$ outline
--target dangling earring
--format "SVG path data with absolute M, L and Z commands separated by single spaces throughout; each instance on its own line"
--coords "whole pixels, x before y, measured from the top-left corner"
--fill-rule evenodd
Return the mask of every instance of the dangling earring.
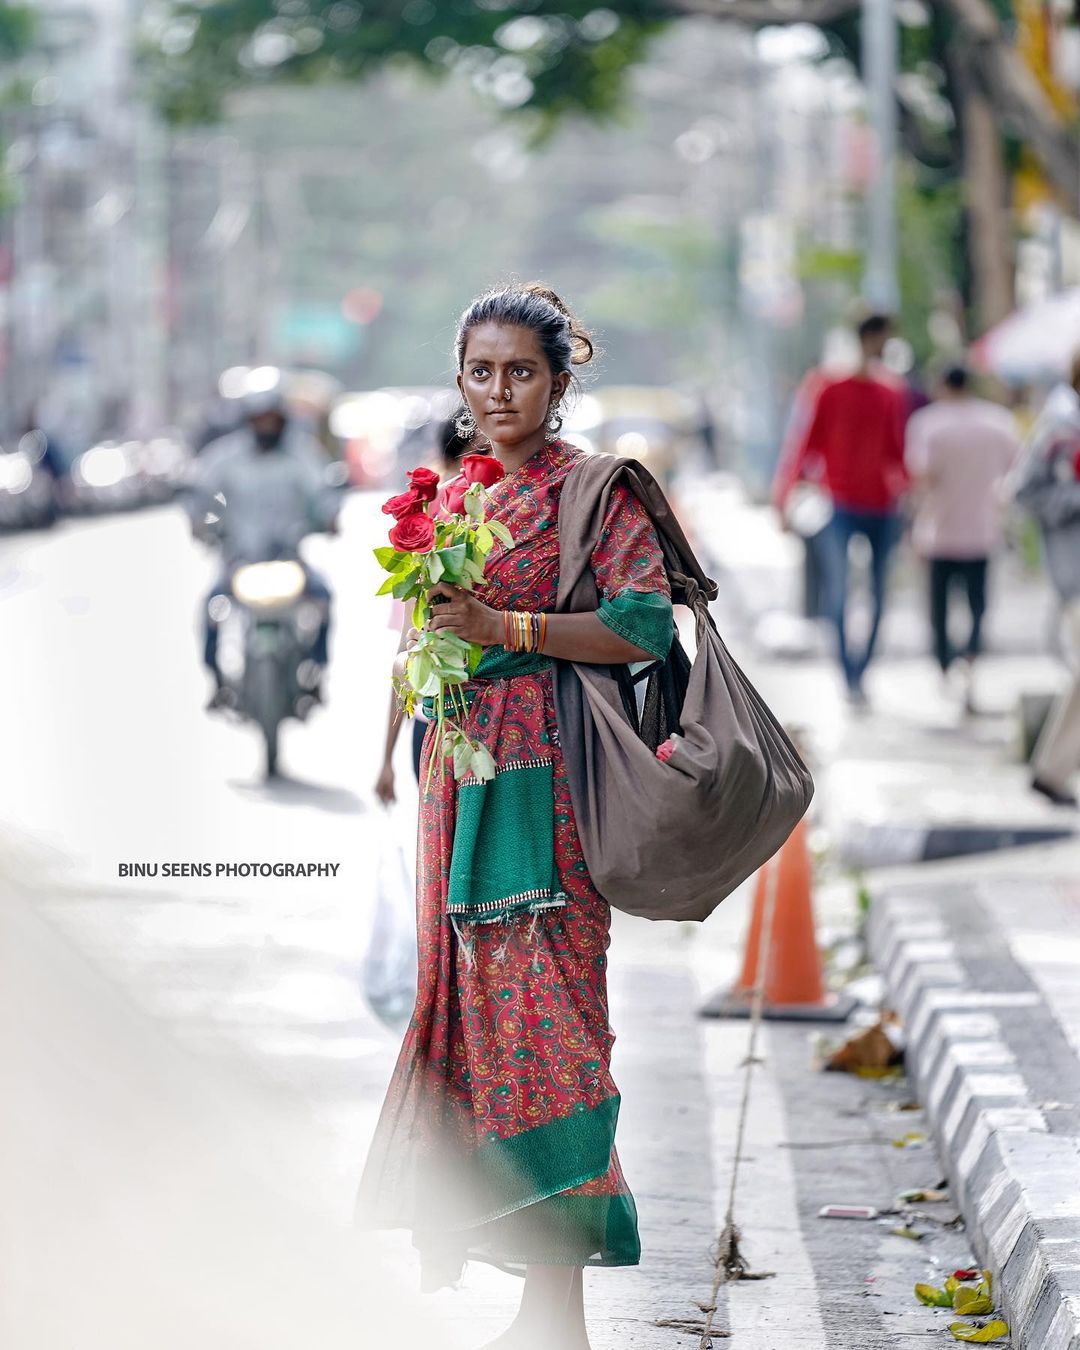
M 476 430 L 476 420 L 471 410 L 467 404 L 455 422 L 455 428 L 460 439 L 468 441 L 472 438 Z
M 557 438 L 564 420 L 558 410 L 558 400 L 553 399 L 549 407 L 547 422 L 547 429 L 545 433 L 545 438 L 549 443 Z

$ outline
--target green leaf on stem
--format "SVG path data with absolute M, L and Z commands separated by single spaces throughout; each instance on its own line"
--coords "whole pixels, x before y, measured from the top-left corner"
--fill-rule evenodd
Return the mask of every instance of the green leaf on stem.
M 481 744 L 477 742 L 472 745 L 471 772 L 481 781 L 489 781 L 495 777 L 496 771 L 495 761 L 488 750 Z
M 479 521 L 484 517 L 486 505 L 486 493 L 481 484 L 474 482 L 467 491 L 464 498 L 465 512 L 470 519 Z
M 467 557 L 463 566 L 463 584 L 470 583 L 466 588 L 472 589 L 472 586 L 481 584 L 484 580 L 485 575 L 483 566 L 472 558 Z
M 386 570 L 392 572 L 397 570 L 401 562 L 407 555 L 402 554 L 389 545 L 374 549 L 374 555 L 380 566 Z
M 476 543 L 481 554 L 485 556 L 489 553 L 494 543 L 494 536 L 490 527 L 485 523 L 481 523 L 475 531 Z
M 412 612 L 411 624 L 413 628 L 419 631 L 423 628 L 429 616 L 430 611 L 424 596 L 421 595 L 416 598 Z
M 389 594 L 394 591 L 396 584 L 394 576 L 390 576 L 385 580 L 376 593 L 377 597 Z
M 427 567 L 428 578 L 433 585 L 442 580 L 444 573 L 444 564 L 439 554 L 436 552 L 429 555 Z
M 466 547 L 464 543 L 460 543 L 448 548 L 440 550 L 436 556 L 440 559 L 444 571 L 445 579 L 453 584 L 460 584 L 463 566 L 466 558 Z
M 493 535 L 508 549 L 514 546 L 513 536 L 510 530 L 503 522 L 493 520 L 486 522 L 487 526 Z
M 462 735 L 458 737 L 453 752 L 453 758 L 455 777 L 459 779 L 463 778 L 469 770 L 472 757 L 472 750 L 467 738 Z

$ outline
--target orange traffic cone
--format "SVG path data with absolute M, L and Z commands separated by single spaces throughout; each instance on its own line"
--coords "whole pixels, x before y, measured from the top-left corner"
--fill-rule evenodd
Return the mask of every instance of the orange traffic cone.
M 708 1000 L 700 1014 L 710 1017 L 746 1017 L 751 1014 L 762 958 L 765 962 L 762 1015 L 772 1019 L 845 1021 L 856 1001 L 826 992 L 822 964 L 815 936 L 811 891 L 812 875 L 806 836 L 806 821 L 802 820 L 776 855 L 759 869 L 753 910 L 741 973 L 733 988 Z

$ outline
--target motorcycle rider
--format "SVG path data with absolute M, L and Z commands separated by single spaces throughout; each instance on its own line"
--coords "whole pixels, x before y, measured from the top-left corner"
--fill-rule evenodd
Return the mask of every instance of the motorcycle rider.
M 315 440 L 291 423 L 281 384 L 246 395 L 243 401 L 244 422 L 238 429 L 207 445 L 197 460 L 183 501 L 195 537 L 221 548 L 223 566 L 220 575 L 203 603 L 204 661 L 216 685 L 206 708 L 211 710 L 228 706 L 231 698 L 217 662 L 218 628 L 232 598 L 231 579 L 236 565 L 282 559 L 301 561 L 306 577 L 305 595 L 320 606 L 321 622 L 307 656 L 312 665 L 303 681 L 314 700 L 321 701 L 321 680 L 328 658 L 331 594 L 325 579 L 298 556 L 300 543 L 311 532 L 337 533 L 341 489 L 328 482 L 326 455 Z

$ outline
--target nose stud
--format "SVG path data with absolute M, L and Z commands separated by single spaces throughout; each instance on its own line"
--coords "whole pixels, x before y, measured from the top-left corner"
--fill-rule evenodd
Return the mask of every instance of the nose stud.
M 510 388 L 505 388 L 503 392 L 503 396 L 505 401 L 510 401 L 512 394 Z

